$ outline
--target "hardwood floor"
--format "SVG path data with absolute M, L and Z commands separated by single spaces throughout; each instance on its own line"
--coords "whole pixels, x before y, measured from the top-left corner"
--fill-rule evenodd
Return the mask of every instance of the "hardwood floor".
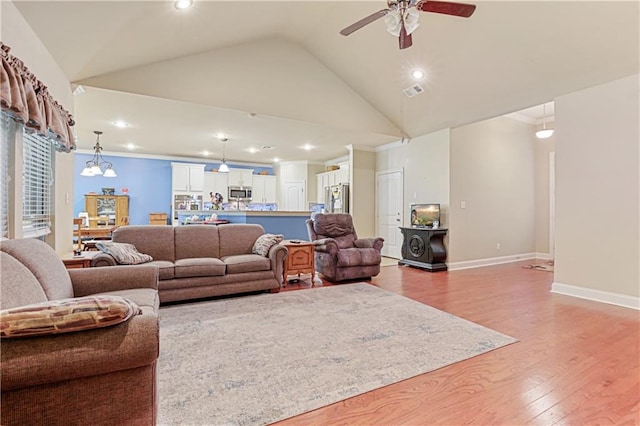
M 276 425 L 460 425 L 465 424 L 532 425 L 640 425 L 640 388 L 639 367 L 640 313 L 635 310 L 549 293 L 554 273 L 522 268 L 529 261 L 451 272 L 431 273 L 408 267 L 386 266 L 370 283 L 517 338 L 519 342 L 444 368 L 366 393 L 281 422 Z M 310 288 L 307 282 L 288 285 L 287 290 Z

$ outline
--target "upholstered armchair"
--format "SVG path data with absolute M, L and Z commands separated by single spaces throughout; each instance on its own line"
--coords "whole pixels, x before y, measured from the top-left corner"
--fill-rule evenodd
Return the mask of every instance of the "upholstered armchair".
M 309 237 L 311 241 L 315 243 L 315 269 L 330 281 L 338 281 L 369 278 L 380 273 L 381 251 L 384 240 L 380 238 L 358 238 L 354 228 L 351 215 L 347 214 L 318 214 L 306 221 Z
M 67 269 L 54 250 L 42 241 L 31 239 L 4 240 L 0 245 L 0 268 L 2 275 L 0 282 L 0 318 L 2 323 L 0 353 L 1 401 L 0 424 L 8 426 L 32 424 L 45 425 L 155 425 L 157 409 L 157 361 L 159 354 L 159 327 L 158 268 L 150 265 L 120 266 L 111 268 L 107 273 L 103 268 Z

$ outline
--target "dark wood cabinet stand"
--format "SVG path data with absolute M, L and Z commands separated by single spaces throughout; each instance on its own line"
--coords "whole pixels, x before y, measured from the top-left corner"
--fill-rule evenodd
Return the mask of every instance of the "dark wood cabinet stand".
M 402 260 L 398 260 L 398 264 L 412 266 L 424 269 L 431 272 L 442 271 L 447 271 L 447 266 L 445 262 L 447 255 L 443 240 L 447 233 L 447 228 L 440 228 L 436 229 L 424 227 L 400 227 L 403 236 L 402 255 Z

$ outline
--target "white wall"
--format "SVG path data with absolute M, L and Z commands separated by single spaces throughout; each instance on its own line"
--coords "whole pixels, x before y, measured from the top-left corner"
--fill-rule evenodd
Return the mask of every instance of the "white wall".
M 375 191 L 376 186 L 375 179 L 376 155 L 374 151 L 367 151 L 350 147 L 350 210 L 353 220 L 354 226 L 359 237 L 371 237 L 375 236 Z
M 436 132 L 411 139 L 407 144 L 398 142 L 378 150 L 376 161 L 376 172 L 391 170 L 404 169 L 404 196 L 405 204 L 404 209 L 403 226 L 410 226 L 408 206 L 412 203 L 441 203 L 441 223 L 443 227 L 448 225 L 449 195 L 450 186 L 449 179 L 449 129 L 445 129 Z
M 639 74 L 556 98 L 556 260 L 553 290 L 639 308 L 640 286 L 640 174 Z
M 555 150 L 555 134 L 546 139 L 537 139 L 532 132 L 532 137 L 534 141 L 535 159 L 535 185 L 534 194 L 535 216 L 535 251 L 538 255 L 551 258 L 551 251 L 549 238 L 550 226 L 550 156 Z
M 69 111 L 73 114 L 74 100 L 70 84 L 65 75 L 36 35 L 27 24 L 22 16 L 11 1 L 0 1 L 1 26 L 0 39 L 11 48 L 10 53 L 22 60 L 27 67 L 35 74 L 37 78 L 45 83 L 53 97 Z M 52 222 L 53 232 L 47 240 L 59 254 L 70 252 L 72 248 L 73 188 L 73 154 L 57 153 L 55 157 L 55 210 Z M 17 166 L 14 178 L 21 178 L 22 168 Z M 18 194 L 14 203 L 21 205 L 22 201 L 22 194 Z
M 535 249 L 535 209 L 534 202 L 535 180 L 535 158 L 533 126 L 507 117 L 500 117 L 451 130 L 451 151 L 450 174 L 451 178 L 448 263 L 514 256 L 533 253 Z

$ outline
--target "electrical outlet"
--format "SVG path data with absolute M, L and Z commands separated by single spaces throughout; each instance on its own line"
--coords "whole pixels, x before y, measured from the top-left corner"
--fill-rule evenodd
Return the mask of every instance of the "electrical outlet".
M 464 201 L 460 201 L 460 207 L 461 209 L 465 209 L 466 207 L 466 202 Z
M 498 242 L 496 245 L 496 249 L 499 250 L 501 249 L 501 244 Z

